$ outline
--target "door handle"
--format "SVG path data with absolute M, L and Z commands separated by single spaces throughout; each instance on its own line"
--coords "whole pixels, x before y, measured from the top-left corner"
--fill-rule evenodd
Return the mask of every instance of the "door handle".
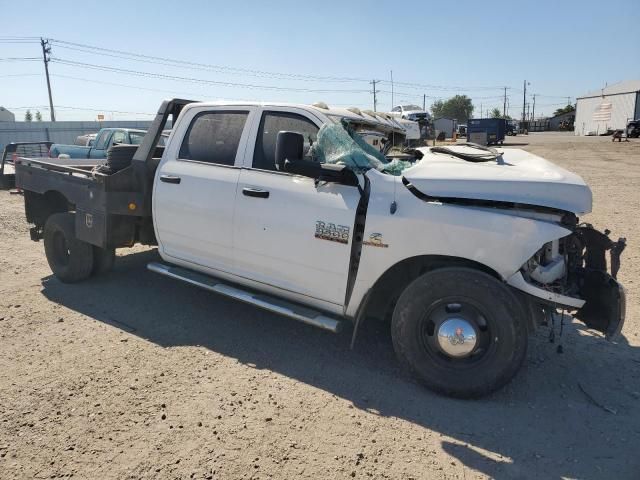
M 167 183 L 176 184 L 180 184 L 181 180 L 181 178 L 177 176 L 167 175 L 161 175 L 160 178 L 161 181 Z
M 269 191 L 253 188 L 249 187 L 245 187 L 242 191 L 243 195 L 252 197 L 263 198 L 269 198 Z

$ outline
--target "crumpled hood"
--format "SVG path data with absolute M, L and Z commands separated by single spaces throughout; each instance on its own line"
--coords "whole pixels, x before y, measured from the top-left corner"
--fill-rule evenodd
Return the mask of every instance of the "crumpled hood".
M 551 208 L 581 214 L 590 213 L 592 206 L 592 192 L 580 176 L 561 168 L 542 158 L 520 149 L 503 149 L 501 159 L 483 162 L 471 162 L 447 154 L 431 152 L 429 147 L 418 148 L 425 155 L 418 163 L 402 172 L 403 177 L 422 193 L 429 196 L 439 198 L 459 198 L 510 202 Z M 468 153 L 468 147 L 461 146 L 450 146 L 462 153 Z

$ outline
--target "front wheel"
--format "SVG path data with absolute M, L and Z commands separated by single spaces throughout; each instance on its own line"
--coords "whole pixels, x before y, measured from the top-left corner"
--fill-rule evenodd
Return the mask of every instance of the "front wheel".
M 395 351 L 401 363 L 416 375 L 419 380 L 432 390 L 451 396 L 466 398 L 482 396 L 496 390 L 510 381 L 519 369 L 526 353 L 528 339 L 526 315 L 520 302 L 507 286 L 488 274 L 473 269 L 456 267 L 436 270 L 426 273 L 412 282 L 401 295 L 394 310 L 392 322 L 392 338 Z

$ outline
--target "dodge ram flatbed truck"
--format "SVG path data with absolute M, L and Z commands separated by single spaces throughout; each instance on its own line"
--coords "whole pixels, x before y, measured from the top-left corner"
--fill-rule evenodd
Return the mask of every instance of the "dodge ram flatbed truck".
M 139 243 L 157 246 L 162 261 L 147 265 L 153 271 L 337 333 L 345 321 L 353 324 L 353 338 L 364 319 L 389 321 L 395 350 L 401 363 L 429 388 L 451 396 L 478 397 L 501 387 L 515 375 L 525 357 L 528 335 L 539 325 L 562 321 L 564 311 L 613 340 L 624 324 L 625 293 L 616 279 L 625 239 L 613 240 L 576 217 L 591 211 L 591 192 L 580 177 L 536 156 L 518 149 L 493 150 L 473 145 L 417 148 L 395 157 L 390 145 L 403 143 L 403 128 L 386 116 L 354 109 L 332 109 L 321 103 L 314 106 L 252 103 L 201 103 L 184 100 L 164 101 L 140 147 L 116 146 L 111 154 L 131 152 L 130 163 L 104 173 L 27 158 L 16 160 L 16 182 L 25 192 L 25 208 L 33 240 L 44 239 L 45 254 L 54 275 L 64 282 L 78 282 L 112 268 L 115 249 Z M 383 132 L 387 139 L 381 152 L 365 142 L 358 132 Z M 171 115 L 174 127 L 163 152 L 156 148 L 164 126 Z

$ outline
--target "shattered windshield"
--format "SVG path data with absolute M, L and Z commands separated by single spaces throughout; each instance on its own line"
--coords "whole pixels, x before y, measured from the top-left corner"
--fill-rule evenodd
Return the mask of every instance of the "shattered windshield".
M 382 172 L 400 176 L 401 171 L 410 166 L 410 162 L 399 160 L 389 161 L 382 152 L 371 145 L 344 120 L 341 124 L 325 124 L 319 130 L 316 142 L 313 146 L 311 154 L 316 162 L 344 165 L 357 172 L 363 172 L 372 168 Z

